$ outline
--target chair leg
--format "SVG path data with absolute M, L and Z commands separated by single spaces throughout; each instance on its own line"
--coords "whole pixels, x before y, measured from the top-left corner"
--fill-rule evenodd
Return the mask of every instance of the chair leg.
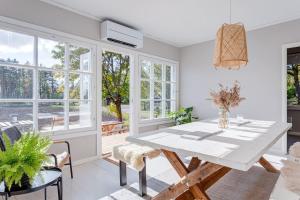
M 70 145 L 68 141 L 66 141 L 64 142 L 68 145 L 67 146 L 69 157 L 69 161 L 68 166 L 69 164 L 71 177 L 73 180 L 73 169 L 71 156 L 71 152 Z
M 73 180 L 73 169 L 71 156 L 69 156 L 69 164 L 71 177 Z
M 122 161 L 119 161 L 119 170 L 120 182 L 120 186 L 123 186 L 127 184 L 127 174 L 126 167 L 126 163 Z
M 142 171 L 139 172 L 139 195 L 143 197 L 143 196 L 147 194 L 147 187 L 146 172 L 146 159 L 144 156 L 143 160 L 145 164 L 145 166 L 142 170 Z

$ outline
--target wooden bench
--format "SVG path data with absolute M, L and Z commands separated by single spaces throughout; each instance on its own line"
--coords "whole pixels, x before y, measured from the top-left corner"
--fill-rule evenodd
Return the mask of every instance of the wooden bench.
M 160 152 L 159 150 L 156 150 L 146 146 L 142 146 L 134 144 L 126 144 L 124 145 L 119 145 L 114 147 L 113 150 L 113 157 L 118 160 L 119 160 L 119 170 L 120 182 L 120 186 L 124 186 L 127 185 L 127 164 L 130 165 L 139 172 L 139 196 L 143 196 L 147 194 L 147 190 L 146 169 L 146 158 L 153 158 L 159 156 Z

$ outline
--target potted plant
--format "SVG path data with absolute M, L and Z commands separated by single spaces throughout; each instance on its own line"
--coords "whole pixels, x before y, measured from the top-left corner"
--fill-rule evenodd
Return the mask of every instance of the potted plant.
M 3 180 L 8 191 L 14 190 L 30 186 L 34 178 L 40 171 L 43 163 L 49 159 L 47 152 L 51 144 L 51 140 L 47 137 L 43 137 L 37 134 L 33 133 L 26 133 L 22 135 L 20 139 L 13 144 L 10 141 L 7 135 L 4 133 L 2 135 L 6 149 L 5 151 L 0 151 L 0 180 Z
M 187 123 L 191 123 L 193 118 L 198 119 L 194 117 L 192 117 L 192 115 L 193 107 L 183 108 L 182 106 L 179 110 L 174 112 L 170 112 L 169 117 L 170 119 L 174 120 L 176 125 L 186 124 Z

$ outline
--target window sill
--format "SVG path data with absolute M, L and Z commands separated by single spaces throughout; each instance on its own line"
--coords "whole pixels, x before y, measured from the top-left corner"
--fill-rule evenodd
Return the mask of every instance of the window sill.
M 159 118 L 161 119 L 145 120 L 140 120 L 139 123 L 139 127 L 143 127 L 155 125 L 159 125 L 164 124 L 173 123 L 173 121 L 167 118 Z
M 41 133 L 42 135 L 51 137 L 54 140 L 62 140 L 74 138 L 88 136 L 92 135 L 96 135 L 97 134 L 97 130 L 95 128 L 91 127 L 89 128 L 85 128 L 70 130 L 66 130 L 51 132 L 45 132 Z

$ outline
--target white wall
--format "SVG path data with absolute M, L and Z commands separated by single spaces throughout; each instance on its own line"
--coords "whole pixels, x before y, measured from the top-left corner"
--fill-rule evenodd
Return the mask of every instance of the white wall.
M 95 40 L 99 40 L 100 36 L 100 22 L 60 8 L 45 3 L 38 0 L 0 0 L 0 16 L 4 16 L 36 25 L 79 36 Z M 69 139 L 68 141 L 70 142 L 72 150 L 72 157 L 75 162 L 89 158 L 97 155 L 97 145 L 96 134 Z M 138 50 L 141 52 L 150 54 L 177 61 L 179 60 L 179 49 L 170 45 L 148 38 L 144 38 L 144 48 Z M 62 147 L 54 149 L 61 151 Z
M 214 47 L 214 41 L 207 42 L 187 47 L 181 49 L 181 63 L 180 80 L 181 84 L 180 91 L 180 101 L 183 106 L 194 106 L 196 114 L 202 118 L 213 117 L 217 116 L 217 110 L 207 98 L 211 89 L 216 89 L 218 83 L 222 83 L 231 85 L 235 79 L 241 83 L 241 92 L 242 96 L 247 98 L 239 107 L 232 110 L 232 115 L 239 113 L 244 115 L 245 117 L 269 120 L 281 120 L 282 114 L 282 95 L 281 84 L 282 76 L 281 72 L 282 68 L 282 45 L 300 41 L 300 20 L 290 22 L 272 26 L 265 28 L 253 31 L 247 33 L 249 60 L 249 65 L 237 71 L 231 70 L 215 69 L 212 64 Z

